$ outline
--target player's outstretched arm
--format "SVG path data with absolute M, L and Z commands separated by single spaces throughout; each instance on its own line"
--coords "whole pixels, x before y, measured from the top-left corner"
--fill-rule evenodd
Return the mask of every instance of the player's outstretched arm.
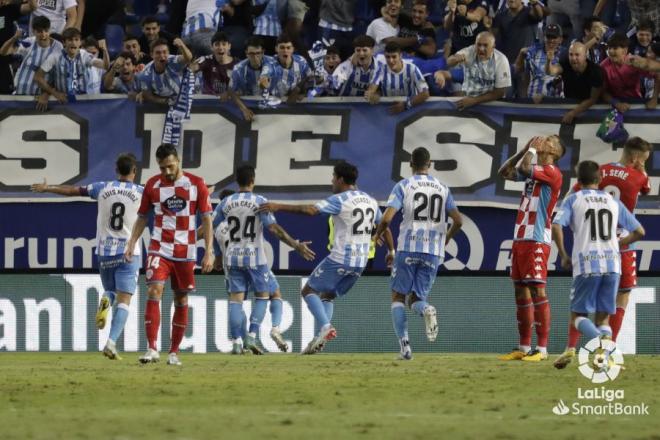
M 212 215 L 202 215 L 202 234 L 205 244 L 205 251 L 204 255 L 202 259 L 202 273 L 208 273 L 213 270 L 214 262 L 213 237 Z
M 276 223 L 273 223 L 268 226 L 269 231 L 279 238 L 279 240 L 285 243 L 291 247 L 305 259 L 309 261 L 314 260 L 315 254 L 312 250 L 308 248 L 307 244 L 312 242 L 301 242 L 292 238 L 281 226 Z
M 552 224 L 552 237 L 556 244 L 558 249 L 561 260 L 561 266 L 566 269 L 570 269 L 572 267 L 572 263 L 571 258 L 566 251 L 564 244 L 564 239 L 562 227 L 560 224 Z
M 448 243 L 462 227 L 463 222 L 461 214 L 458 209 L 453 209 L 448 211 L 448 215 L 452 220 L 452 224 L 449 230 L 446 235 L 446 243 Z
M 81 196 L 80 188 L 75 186 L 65 185 L 48 185 L 46 179 L 44 179 L 43 183 L 36 183 L 31 185 L 31 191 L 38 193 L 43 193 L 47 192 L 67 196 Z
M 137 219 L 134 224 L 129 240 L 126 246 L 125 254 L 124 255 L 126 260 L 129 262 L 132 260 L 133 254 L 134 249 L 138 239 L 140 238 L 146 226 L 147 222 L 147 216 L 138 215 Z
M 314 205 L 299 205 L 285 204 L 270 202 L 268 202 L 263 204 L 259 207 L 258 212 L 276 212 L 280 211 L 298 214 L 313 216 L 319 214 L 319 209 Z

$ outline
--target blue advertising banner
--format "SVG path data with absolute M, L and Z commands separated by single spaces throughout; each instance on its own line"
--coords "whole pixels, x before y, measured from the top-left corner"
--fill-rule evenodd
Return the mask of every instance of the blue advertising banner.
M 96 215 L 96 203 L 72 202 L 43 204 L 11 203 L 2 205 L 2 249 L 0 253 L 0 269 L 87 269 L 97 267 L 94 255 Z M 516 211 L 507 209 L 460 207 L 464 218 L 462 231 L 447 245 L 446 258 L 441 270 L 458 271 L 501 271 L 509 269 L 511 241 Z M 306 217 L 282 213 L 276 213 L 277 221 L 295 238 L 313 241 L 311 246 L 318 256 L 313 262 L 305 261 L 290 248 L 266 232 L 268 260 L 276 271 L 306 274 L 327 254 L 328 234 L 327 216 Z M 637 244 L 639 272 L 660 271 L 660 217 L 656 215 L 637 215 L 647 232 L 645 239 Z M 373 270 L 387 270 L 384 263 L 385 249 L 379 248 L 371 266 Z M 559 267 L 556 249 L 553 245 L 549 268 L 552 272 Z M 396 239 L 400 218 L 397 214 L 392 229 Z M 204 243 L 200 240 L 198 244 L 200 261 Z M 570 233 L 566 232 L 567 246 L 570 246 Z
M 248 161 L 257 167 L 257 192 L 272 200 L 316 201 L 330 195 L 332 167 L 343 158 L 359 166 L 359 187 L 384 203 L 395 183 L 411 173 L 408 164 L 412 150 L 420 145 L 429 149 L 433 162 L 432 174 L 449 185 L 466 219 L 462 232 L 448 246 L 444 270 L 505 270 L 509 264 L 515 209 L 518 205 L 523 184 L 503 181 L 496 176 L 500 164 L 535 135 L 558 133 L 569 149 L 559 163 L 564 176 L 563 194 L 575 180 L 574 165 L 587 158 L 602 163 L 619 160 L 621 149 L 603 142 L 594 135 L 607 109 L 603 107 L 588 112 L 572 126 L 559 123 L 569 105 L 522 105 L 497 102 L 459 113 L 451 100 L 436 99 L 399 115 L 389 115 L 387 102 L 373 107 L 361 100 L 325 99 L 267 110 L 255 109 L 256 117 L 252 123 L 244 121 L 234 106 L 206 97 L 196 97 L 191 120 L 185 124 L 181 152 L 183 167 L 215 187 L 213 197 L 223 188 L 236 188 L 232 177 L 235 164 Z M 53 104 L 47 113 L 36 113 L 33 100 L 0 100 L 0 240 L 0 269 L 82 269 L 95 267 L 94 248 L 96 205 L 83 198 L 65 199 L 53 194 L 30 194 L 30 184 L 46 180 L 51 184 L 81 185 L 114 178 L 114 160 L 120 152 L 133 152 L 140 162 L 139 183 L 160 172 L 153 156 L 161 140 L 165 108 L 138 105 L 122 97 L 85 98 L 72 105 Z M 648 235 L 639 246 L 639 271 L 660 270 L 660 204 L 660 129 L 660 111 L 648 111 L 638 106 L 626 114 L 626 129 L 633 135 L 641 136 L 654 144 L 654 152 L 646 167 L 651 180 L 651 194 L 640 198 L 637 211 Z M 278 214 L 278 220 L 294 237 L 312 240 L 314 249 L 320 257 L 327 253 L 327 219 L 322 217 L 307 218 Z M 275 269 L 282 271 L 308 271 L 316 264 L 304 261 L 288 248 L 272 240 L 268 255 Z M 373 263 L 374 270 L 384 270 L 382 249 Z
M 325 99 L 267 110 L 255 109 L 256 117 L 252 123 L 243 120 L 233 105 L 202 97 L 195 99 L 191 120 L 185 124 L 181 155 L 184 167 L 218 189 L 233 186 L 232 173 L 236 164 L 247 160 L 257 167 L 257 191 L 274 200 L 316 200 L 329 192 L 332 166 L 344 158 L 360 168 L 359 186 L 383 203 L 396 182 L 411 173 L 408 164 L 411 151 L 420 145 L 428 148 L 432 155 L 434 175 L 450 186 L 459 206 L 486 206 L 516 208 L 523 184 L 503 181 L 497 178 L 496 171 L 504 160 L 533 136 L 558 133 L 569 149 L 559 164 L 564 176 L 564 193 L 575 180 L 574 167 L 580 160 L 589 159 L 602 163 L 619 160 L 621 150 L 603 142 L 594 135 L 607 109 L 603 107 L 588 112 L 573 125 L 560 124 L 561 116 L 570 105 L 522 105 L 497 102 L 458 112 L 451 100 L 436 99 L 398 115 L 389 115 L 387 103 L 372 106 L 361 100 Z M 51 104 L 52 109 L 46 113 L 37 113 L 33 101 L 0 101 L 0 202 L 20 201 L 53 195 L 29 195 L 29 185 L 47 178 L 48 183 L 81 185 L 114 177 L 114 158 L 121 152 L 133 152 L 141 162 L 139 181 L 143 183 L 159 171 L 153 156 L 162 136 L 165 108 L 139 105 L 124 98 L 108 97 L 104 99 L 82 99 L 74 105 Z M 658 212 L 660 177 L 660 111 L 650 111 L 637 107 L 625 114 L 627 131 L 654 143 L 656 148 L 646 167 L 653 187 L 650 195 L 640 199 L 638 208 Z

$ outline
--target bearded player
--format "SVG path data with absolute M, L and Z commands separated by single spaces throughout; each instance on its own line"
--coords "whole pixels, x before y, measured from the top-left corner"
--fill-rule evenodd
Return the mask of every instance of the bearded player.
M 500 176 L 507 180 L 517 181 L 524 180 L 525 184 L 515 224 L 512 251 L 511 277 L 514 283 L 519 337 L 519 346 L 510 353 L 500 356 L 500 360 L 521 360 L 535 362 L 547 359 L 547 345 L 550 328 L 550 308 L 545 289 L 547 277 L 547 265 L 551 247 L 551 216 L 559 196 L 562 183 L 562 175 L 556 163 L 566 150 L 557 135 L 532 138 L 522 150 L 511 157 L 504 163 L 498 172 Z M 531 350 L 532 326 L 536 323 L 537 345 L 536 350 Z

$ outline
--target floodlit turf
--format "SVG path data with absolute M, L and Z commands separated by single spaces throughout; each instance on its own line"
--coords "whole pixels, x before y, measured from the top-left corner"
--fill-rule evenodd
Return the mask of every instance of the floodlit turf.
M 65 439 L 220 439 L 375 438 L 418 439 L 492 438 L 511 439 L 660 438 L 660 364 L 658 356 L 626 356 L 626 370 L 605 388 L 625 391 L 624 404 L 647 403 L 651 416 L 558 416 L 551 412 L 560 399 L 568 406 L 577 401 L 578 386 L 585 390 L 595 387 L 572 366 L 562 371 L 555 370 L 549 361 L 536 364 L 498 361 L 494 355 L 454 354 L 416 354 L 413 362 L 394 361 L 394 354 L 323 354 L 315 356 L 285 355 L 247 356 L 181 354 L 182 367 L 137 364 L 138 353 L 125 354 L 123 362 L 110 361 L 97 354 L 74 354 L 0 353 L 0 439 L 60 438 Z M 580 400 L 581 404 L 607 404 L 602 400 Z

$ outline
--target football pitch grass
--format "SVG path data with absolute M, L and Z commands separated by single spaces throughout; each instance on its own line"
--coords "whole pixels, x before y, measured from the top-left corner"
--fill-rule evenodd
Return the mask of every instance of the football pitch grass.
M 126 353 L 122 361 L 108 361 L 99 353 L 0 353 L 0 439 L 285 439 L 341 439 L 345 438 L 420 439 L 494 438 L 499 439 L 583 439 L 587 438 L 660 439 L 660 356 L 626 356 L 625 369 L 614 382 L 605 383 L 605 389 L 624 389 L 625 398 L 613 401 L 630 405 L 644 403 L 649 406 L 649 416 L 554 415 L 552 409 L 561 400 L 569 407 L 578 400 L 583 405 L 606 405 L 607 401 L 578 399 L 578 390 L 602 390 L 580 374 L 575 363 L 558 372 L 548 360 L 540 363 L 499 362 L 494 354 L 417 354 L 411 362 L 395 361 L 395 354 L 347 354 L 238 356 L 182 353 L 182 367 L 167 366 L 163 355 L 159 364 L 139 365 L 136 353 Z

